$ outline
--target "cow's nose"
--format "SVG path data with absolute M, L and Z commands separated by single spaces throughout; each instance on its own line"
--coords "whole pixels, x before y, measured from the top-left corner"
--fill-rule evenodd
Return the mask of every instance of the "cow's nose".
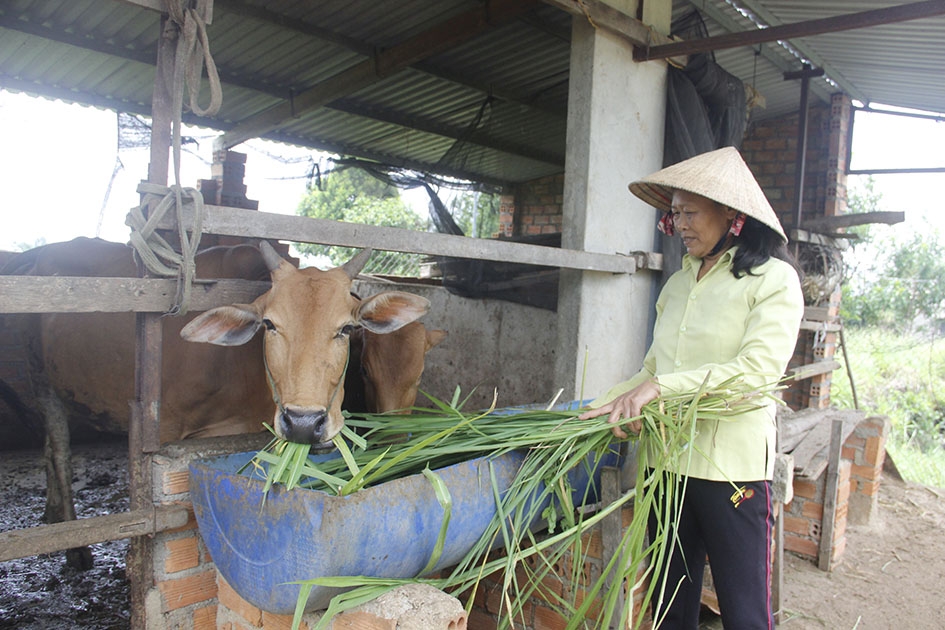
M 323 410 L 313 412 L 287 408 L 282 410 L 280 417 L 281 433 L 283 438 L 289 441 L 305 444 L 310 444 L 317 447 L 325 446 L 326 439 L 327 411 Z

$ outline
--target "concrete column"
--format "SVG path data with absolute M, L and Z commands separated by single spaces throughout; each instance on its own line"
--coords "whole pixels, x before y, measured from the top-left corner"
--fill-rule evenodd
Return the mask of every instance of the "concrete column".
M 633 62 L 632 47 L 626 40 L 575 16 L 572 31 L 562 247 L 605 253 L 655 251 L 657 211 L 634 197 L 628 190 L 628 183 L 662 167 L 665 107 L 666 61 Z M 644 269 L 631 276 L 562 270 L 559 292 L 555 383 L 574 399 L 595 397 L 639 371 L 651 334 L 653 305 L 658 275 Z M 643 20 L 663 32 L 668 32 L 671 15 L 671 0 L 648 0 Z M 637 14 L 632 2 L 611 1 L 630 16 Z

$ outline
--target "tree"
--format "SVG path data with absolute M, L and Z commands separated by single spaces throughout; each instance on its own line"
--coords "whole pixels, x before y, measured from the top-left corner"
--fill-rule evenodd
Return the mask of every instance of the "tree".
M 378 180 L 360 169 L 348 168 L 334 171 L 326 178 L 323 189 L 312 189 L 299 205 L 297 215 L 353 223 L 426 231 L 429 223 L 412 210 L 401 198 L 397 189 Z M 386 252 L 376 252 L 365 269 L 365 273 L 387 273 L 417 275 L 419 256 Z M 343 264 L 355 254 L 354 249 L 312 244 L 298 244 L 297 249 L 304 254 L 327 256 L 333 265 Z
M 922 323 L 936 322 L 945 316 L 945 244 L 940 233 L 934 230 L 888 236 L 877 227 L 856 229 L 862 240 L 846 258 L 851 272 L 843 287 L 842 314 L 845 320 L 853 324 L 883 326 L 909 332 Z M 849 206 L 856 212 L 875 211 L 881 203 L 881 195 L 875 192 L 870 178 L 863 189 L 850 196 Z
M 453 198 L 450 203 L 450 212 L 458 226 L 462 229 L 465 235 L 474 238 L 489 238 L 499 230 L 499 209 L 500 201 L 498 195 L 476 192 L 464 193 Z

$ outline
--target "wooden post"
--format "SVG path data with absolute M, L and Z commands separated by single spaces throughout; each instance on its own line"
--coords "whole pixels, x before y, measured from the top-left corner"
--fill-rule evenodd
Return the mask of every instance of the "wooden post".
M 161 383 L 161 361 L 162 339 L 161 316 L 156 313 L 137 313 L 136 318 L 135 370 L 135 397 L 129 425 L 129 489 L 131 510 L 154 509 L 151 467 L 153 454 L 160 446 L 159 435 Z M 172 99 L 166 88 L 173 73 L 176 42 L 166 37 L 168 18 L 165 14 L 161 20 L 152 102 L 152 125 L 148 182 L 166 186 L 169 172 L 169 154 L 171 142 L 171 115 Z M 133 629 L 145 629 L 148 625 L 146 600 L 154 584 L 154 560 L 151 537 L 141 536 L 131 539 L 127 563 L 131 600 L 130 622 Z M 147 274 L 139 263 L 139 275 L 143 277 Z
M 622 510 L 615 510 L 601 521 L 601 533 L 602 557 L 604 565 L 611 558 L 623 552 L 621 542 L 623 538 Z M 617 467 L 607 466 L 602 469 L 601 478 L 601 502 L 604 506 L 612 504 L 621 496 L 621 470 Z M 608 592 L 615 579 L 620 579 L 625 564 L 618 561 L 613 572 L 605 576 L 604 586 L 601 592 Z M 622 611 L 624 607 L 626 595 L 625 590 L 621 588 L 615 610 Z M 625 620 L 618 618 L 611 623 L 611 628 L 616 629 L 625 627 Z
M 833 541 L 837 508 L 839 484 L 839 467 L 842 453 L 843 435 L 843 419 L 834 419 L 832 423 L 831 437 L 828 455 L 824 495 L 824 503 L 819 550 L 818 567 L 826 572 L 832 570 Z

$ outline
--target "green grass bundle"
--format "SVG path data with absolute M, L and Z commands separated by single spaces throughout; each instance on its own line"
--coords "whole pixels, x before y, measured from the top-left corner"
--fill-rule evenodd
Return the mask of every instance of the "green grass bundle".
M 253 461 L 267 479 L 267 490 L 275 482 L 343 495 L 406 475 L 425 474 L 434 486 L 445 514 L 438 547 L 421 576 L 401 580 L 327 575 L 302 582 L 295 622 L 297 628 L 310 590 L 316 586 L 353 588 L 333 599 L 318 628 L 325 627 L 336 614 L 405 583 L 423 582 L 450 593 L 461 594 L 471 602 L 482 577 L 502 570 L 504 577 L 500 628 L 521 622 L 522 608 L 566 554 L 572 554 L 574 567 L 583 565 L 582 537 L 605 517 L 634 501 L 633 522 L 626 528 L 619 552 L 609 559 L 599 580 L 583 585 L 585 594 L 565 593 L 548 602 L 570 621 L 568 629 L 606 627 L 617 618 L 636 628 L 642 619 L 632 619 L 633 592 L 643 592 L 643 610 L 655 599 L 671 599 L 673 585 L 667 585 L 667 592 L 655 592 L 653 576 L 666 570 L 659 563 L 673 520 L 678 517 L 680 488 L 666 466 L 690 456 L 698 419 L 723 419 L 763 404 L 778 386 L 748 391 L 737 378 L 711 389 L 704 388 L 695 394 L 663 397 L 644 407 L 642 433 L 627 440 L 638 443 L 639 467 L 635 486 L 610 504 L 582 507 L 597 500 L 587 494 L 575 501 L 567 473 L 585 465 L 591 475 L 606 455 L 619 447 L 605 416 L 585 421 L 575 419 L 580 412 L 539 409 L 488 410 L 473 414 L 463 412 L 457 393 L 449 404 L 431 398 L 435 409 L 413 408 L 413 416 L 369 415 L 348 418 L 348 426 L 361 430 L 363 441 L 350 432 L 348 438 L 358 440 L 352 453 L 339 441 L 343 456 L 316 464 L 307 458 L 307 447 L 274 443 Z M 436 562 L 449 518 L 449 488 L 437 487 L 436 469 L 480 457 L 495 458 L 511 451 L 525 452 L 525 458 L 510 488 L 500 488 L 491 480 L 497 508 L 495 517 L 478 542 L 448 576 L 435 579 L 422 577 Z M 647 517 L 652 509 L 661 516 L 656 540 L 646 542 Z M 499 540 L 505 554 L 489 553 Z M 547 526 L 547 532 L 537 536 L 536 522 Z M 624 583 L 629 593 L 623 600 Z

